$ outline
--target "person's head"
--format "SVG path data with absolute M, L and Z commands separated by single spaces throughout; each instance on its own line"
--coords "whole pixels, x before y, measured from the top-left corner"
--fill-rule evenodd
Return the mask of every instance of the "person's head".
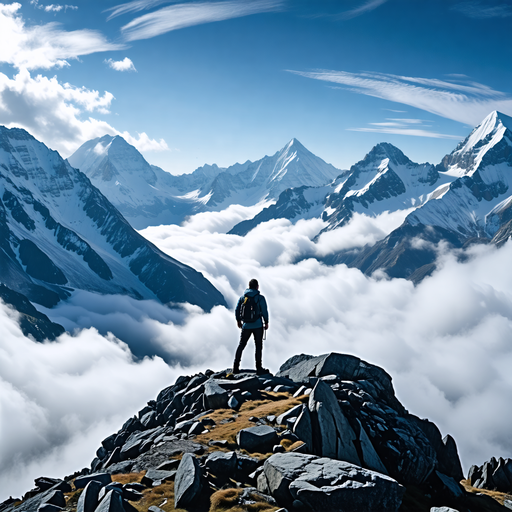
M 259 286 L 259 284 L 257 280 L 255 279 L 251 279 L 249 282 L 249 288 L 254 290 L 258 290 Z

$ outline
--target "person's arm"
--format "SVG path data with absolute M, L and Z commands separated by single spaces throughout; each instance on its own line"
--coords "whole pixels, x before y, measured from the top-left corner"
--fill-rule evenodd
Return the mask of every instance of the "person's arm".
M 263 319 L 264 323 L 264 329 L 267 330 L 269 325 L 269 318 L 268 309 L 265 297 L 261 296 L 260 303 L 261 315 Z
M 237 326 L 241 329 L 243 327 L 243 323 L 241 317 L 241 313 L 242 297 L 240 297 L 238 301 L 237 305 L 235 309 L 235 317 L 237 322 Z

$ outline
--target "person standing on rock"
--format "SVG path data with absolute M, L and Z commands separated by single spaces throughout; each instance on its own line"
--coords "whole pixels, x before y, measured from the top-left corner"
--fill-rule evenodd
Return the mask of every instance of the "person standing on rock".
M 259 282 L 255 279 L 251 279 L 248 287 L 238 301 L 235 311 L 235 315 L 238 326 L 241 330 L 240 340 L 237 348 L 233 365 L 233 374 L 239 373 L 242 354 L 252 334 L 253 335 L 255 344 L 255 353 L 256 371 L 258 375 L 268 373 L 267 369 L 263 368 L 262 363 L 262 358 L 263 336 L 269 325 L 269 318 L 267 305 L 265 297 L 259 293 Z

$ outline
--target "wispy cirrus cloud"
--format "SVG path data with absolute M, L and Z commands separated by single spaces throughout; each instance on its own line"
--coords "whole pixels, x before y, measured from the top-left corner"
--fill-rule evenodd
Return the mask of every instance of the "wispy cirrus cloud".
M 18 11 L 21 7 L 20 3 L 6 4 L 0 4 L 0 63 L 10 64 L 17 68 L 31 69 L 61 67 L 69 65 L 68 59 L 76 59 L 80 56 L 105 51 L 113 51 L 123 49 L 126 45 L 109 42 L 104 35 L 95 30 L 84 30 L 67 31 L 63 30 L 60 24 L 54 22 L 46 24 L 36 25 L 28 27 Z
M 137 71 L 132 61 L 127 57 L 123 58 L 125 59 L 119 61 L 115 61 L 111 58 L 104 61 L 110 68 L 119 71 L 131 71 L 135 72 Z
M 394 118 L 388 118 L 383 122 L 377 122 L 369 123 L 368 127 L 346 129 L 349 131 L 403 135 L 441 139 L 446 139 L 459 140 L 463 137 L 456 135 L 452 135 L 440 133 L 430 130 L 431 126 L 426 124 L 424 120 L 420 119 Z
M 211 3 L 206 2 L 172 5 L 144 15 L 133 20 L 120 29 L 126 41 L 132 41 L 152 38 L 171 31 L 208 23 L 221 21 L 267 12 L 279 11 L 285 3 L 281 0 L 253 0 L 249 1 L 231 0 Z
M 126 14 L 132 12 L 137 12 L 155 7 L 162 4 L 167 3 L 178 3 L 167 0 L 135 0 L 130 2 L 129 2 L 112 7 L 105 10 L 104 12 L 108 12 L 112 13 L 106 18 L 109 20 L 121 15 Z
M 389 0 L 370 0 L 361 5 L 358 7 L 344 12 L 337 15 L 338 19 L 350 19 L 366 14 L 366 13 L 374 10 L 387 2 Z
M 459 12 L 470 18 L 479 19 L 506 18 L 512 17 L 512 3 L 506 0 L 502 0 L 498 3 L 494 2 L 470 1 L 462 2 L 452 7 L 452 10 Z
M 323 70 L 311 72 L 296 71 L 288 70 L 293 73 L 304 77 L 336 84 L 347 90 L 355 93 L 379 98 L 400 104 L 414 107 L 439 116 L 473 126 L 479 123 L 493 110 L 497 110 L 512 116 L 512 95 L 497 91 L 486 85 L 470 81 L 450 80 L 444 80 L 416 77 L 410 77 L 379 73 L 352 73 L 343 71 Z

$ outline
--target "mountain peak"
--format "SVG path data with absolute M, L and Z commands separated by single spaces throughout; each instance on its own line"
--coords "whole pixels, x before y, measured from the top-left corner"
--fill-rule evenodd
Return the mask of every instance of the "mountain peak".
M 382 142 L 373 147 L 371 151 L 367 154 L 363 161 L 368 162 L 372 162 L 386 158 L 388 158 L 393 163 L 397 165 L 406 165 L 411 161 L 406 157 L 402 151 L 390 143 Z
M 446 171 L 455 175 L 465 175 L 472 174 L 480 165 L 484 159 L 488 163 L 493 160 L 491 153 L 496 153 L 496 151 L 490 151 L 494 148 L 501 154 L 500 147 L 505 145 L 510 147 L 512 139 L 512 117 L 497 111 L 493 111 L 477 126 L 465 140 L 461 142 L 453 152 L 449 155 L 445 156 L 441 164 Z M 509 131 L 508 141 L 504 136 Z M 500 155 L 499 159 L 503 159 Z

